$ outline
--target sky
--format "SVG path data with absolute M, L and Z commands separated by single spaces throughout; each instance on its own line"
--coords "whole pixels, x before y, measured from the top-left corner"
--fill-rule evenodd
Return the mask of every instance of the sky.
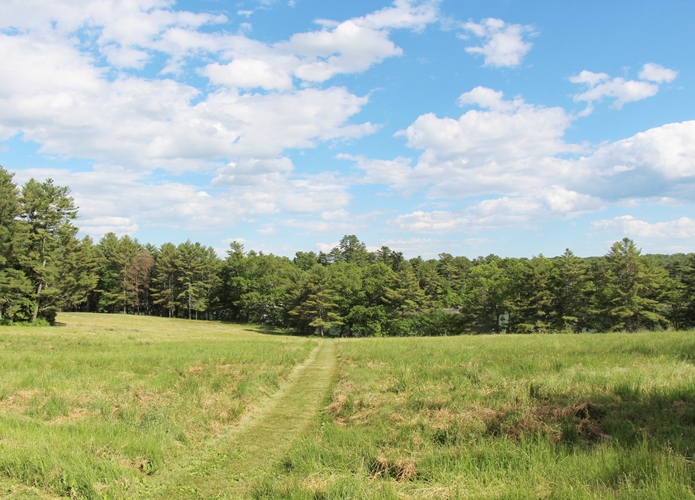
M 385 245 L 410 257 L 436 258 L 442 252 L 473 257 L 492 253 L 509 257 L 555 256 L 569 248 L 579 256 L 604 255 L 615 240 L 629 236 L 646 253 L 695 252 L 695 1 L 587 0 L 580 2 L 493 0 L 482 2 L 419 0 L 329 2 L 318 0 L 3 0 L 0 6 L 0 163 L 20 184 L 32 177 L 69 187 L 79 209 L 80 234 L 99 239 L 106 233 L 129 234 L 144 243 L 198 241 L 223 253 L 235 239 L 251 249 L 293 257 L 296 251 L 328 251 L 345 235 L 354 234 L 372 250 Z

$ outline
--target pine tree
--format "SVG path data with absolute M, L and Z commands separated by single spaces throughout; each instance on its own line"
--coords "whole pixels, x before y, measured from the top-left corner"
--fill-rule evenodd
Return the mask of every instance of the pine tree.
M 76 229 L 72 222 L 77 216 L 77 209 L 74 204 L 74 200 L 69 196 L 70 191 L 68 187 L 55 186 L 51 178 L 41 183 L 31 179 L 23 186 L 20 199 L 21 209 L 20 217 L 26 225 L 26 238 L 23 244 L 20 263 L 35 289 L 35 302 L 30 321 L 35 321 L 40 313 L 49 320 L 53 320 L 60 298 L 60 292 L 56 280 L 60 272 L 61 258 L 60 242 L 62 238 L 74 237 Z
M 21 241 L 24 235 L 19 217 L 20 211 L 19 192 L 13 180 L 13 176 L 0 166 L 0 320 L 28 319 L 33 306 L 32 286 L 25 274 L 19 267 L 15 250 L 21 246 Z
M 57 286 L 60 290 L 60 307 L 64 309 L 73 309 L 86 302 L 90 292 L 96 288 L 99 277 L 98 271 L 102 265 L 101 255 L 88 235 L 79 241 L 72 233 L 64 233 L 60 240 L 61 264 L 58 271 Z
M 317 329 L 323 338 L 325 331 L 333 326 L 342 324 L 342 319 L 336 311 L 337 307 L 335 291 L 331 289 L 325 268 L 316 265 L 311 271 L 305 282 L 296 290 L 297 296 L 295 300 L 297 304 L 289 313 L 291 317 L 295 318 L 302 326 L 307 326 Z
M 584 260 L 575 255 L 567 248 L 562 256 L 555 259 L 556 272 L 553 281 L 553 292 L 555 299 L 554 303 L 553 320 L 554 329 L 561 331 L 572 331 L 577 332 L 593 327 L 590 317 L 593 306 L 596 289 L 590 267 Z
M 177 308 L 181 305 L 178 299 L 180 293 L 178 289 L 179 284 L 178 255 L 177 247 L 171 243 L 164 243 L 154 255 L 155 264 L 152 281 L 152 292 L 153 303 L 164 307 L 167 311 L 169 317 L 174 317 Z
M 641 252 L 629 238 L 625 238 L 613 245 L 604 260 L 604 281 L 603 294 L 605 302 L 604 311 L 604 316 L 611 330 L 621 330 L 634 331 L 641 328 L 653 328 L 660 325 L 666 325 L 667 321 L 663 313 L 664 306 L 660 302 L 660 292 L 661 280 L 667 277 L 667 273 L 664 269 L 649 265 L 641 256 Z
M 127 307 L 136 301 L 137 293 L 137 287 L 133 287 L 133 280 L 138 277 L 133 271 L 136 256 L 143 251 L 143 247 L 137 240 L 125 235 L 119 238 L 113 233 L 107 233 L 101 239 L 98 246 L 104 262 L 99 284 L 99 292 L 101 293 L 100 308 L 112 311 L 122 309 L 123 314 L 127 312 Z

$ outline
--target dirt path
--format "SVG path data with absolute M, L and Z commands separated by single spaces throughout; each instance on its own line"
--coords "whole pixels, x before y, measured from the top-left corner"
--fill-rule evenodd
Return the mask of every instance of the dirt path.
M 144 494 L 144 498 L 179 499 L 209 499 L 248 498 L 249 486 L 279 460 L 292 444 L 312 423 L 336 373 L 337 365 L 334 341 L 322 341 L 305 362 L 293 372 L 288 383 L 259 410 L 248 418 L 212 451 L 215 455 L 192 461 L 185 469 L 172 472 L 164 483 Z

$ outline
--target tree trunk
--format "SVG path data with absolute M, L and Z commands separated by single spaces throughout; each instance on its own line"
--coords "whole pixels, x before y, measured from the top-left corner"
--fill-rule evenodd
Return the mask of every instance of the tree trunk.
M 39 295 L 41 291 L 42 287 L 42 283 L 40 281 L 39 284 L 37 288 L 37 293 L 36 302 L 32 316 L 31 322 L 35 322 L 37 319 L 39 308 Z

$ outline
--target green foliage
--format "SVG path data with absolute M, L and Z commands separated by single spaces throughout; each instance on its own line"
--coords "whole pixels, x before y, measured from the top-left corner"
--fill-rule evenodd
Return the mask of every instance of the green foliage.
M 330 252 L 296 252 L 294 259 L 244 249 L 240 242 L 232 242 L 225 259 L 219 259 L 212 248 L 190 240 L 180 244 L 144 245 L 127 235 L 105 234 L 95 246 L 90 238 L 77 239 L 76 208 L 67 188 L 55 186 L 50 178 L 42 183 L 31 179 L 19 190 L 8 173 L 0 167 L 0 320 L 53 319 L 59 310 L 117 312 L 197 319 L 217 319 L 264 324 L 307 334 L 342 336 L 400 336 L 505 333 L 532 333 L 658 330 L 695 327 L 695 254 L 643 256 L 633 241 L 626 238 L 614 244 L 604 257 L 578 258 L 569 249 L 561 257 L 503 258 L 493 255 L 473 259 L 441 253 L 438 259 L 405 259 L 401 253 L 384 246 L 371 253 L 355 235 L 345 235 Z
M 621 241 L 615 243 L 604 259 L 604 269 L 602 287 L 603 306 L 605 311 L 604 319 L 611 330 L 623 330 L 632 331 L 666 325 L 667 320 L 663 313 L 664 307 L 660 302 L 663 283 L 667 277 L 667 272 L 662 268 L 657 267 L 642 258 L 639 251 L 630 239 L 626 238 Z

